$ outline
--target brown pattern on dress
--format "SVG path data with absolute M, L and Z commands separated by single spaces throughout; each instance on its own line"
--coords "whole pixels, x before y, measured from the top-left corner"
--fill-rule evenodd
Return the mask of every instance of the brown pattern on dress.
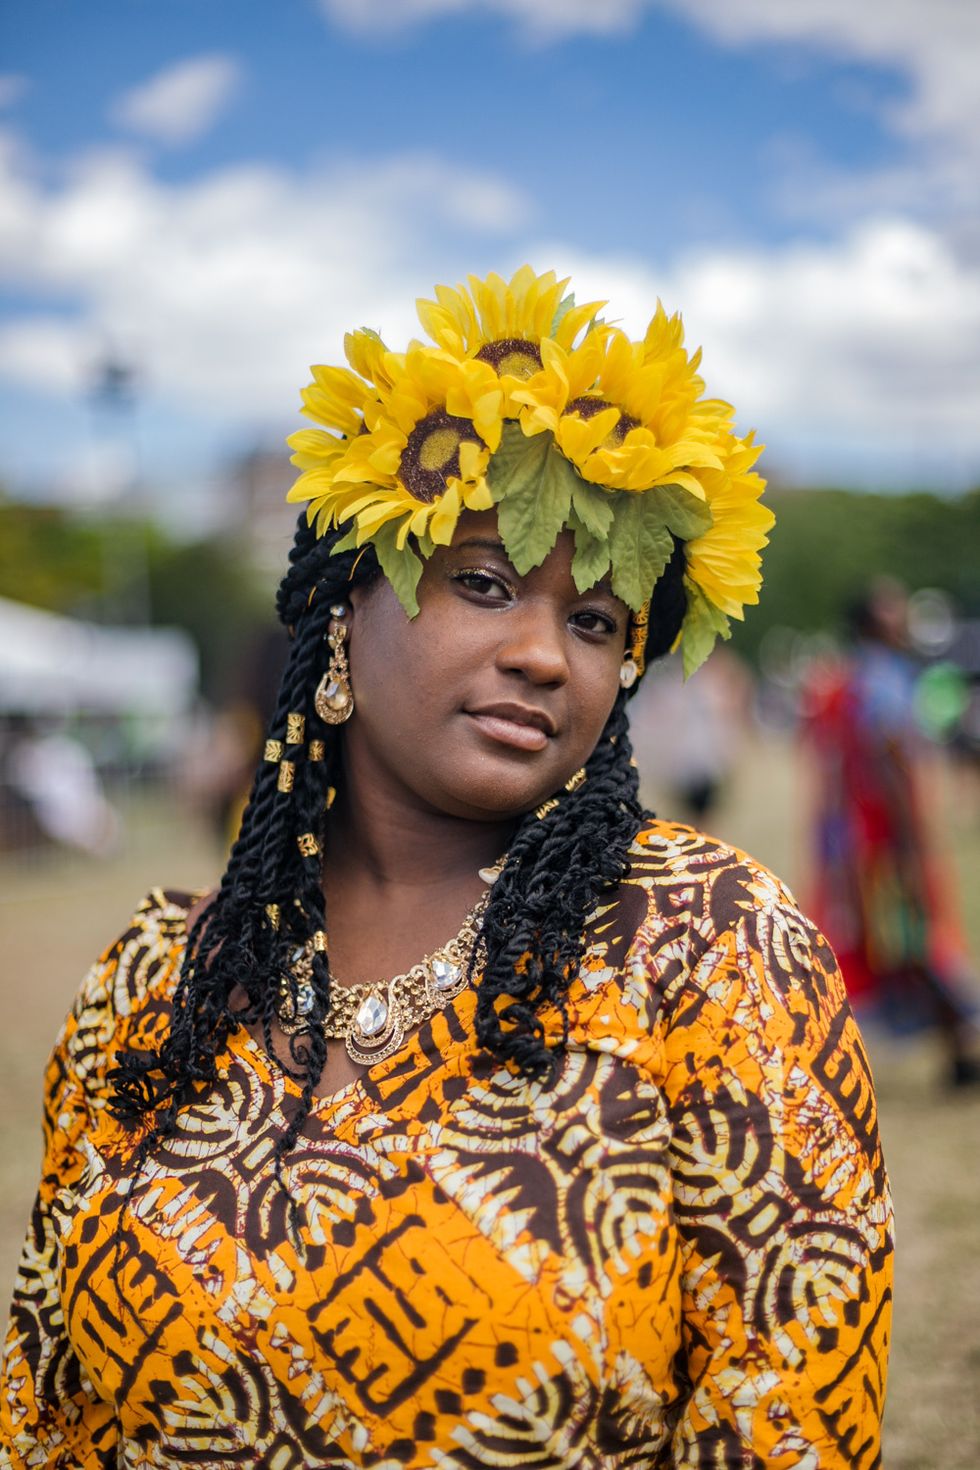
M 106 1073 L 121 1045 L 151 1046 L 165 1030 L 191 896 L 155 891 L 89 975 L 47 1068 L 44 1173 L 18 1276 L 0 1392 L 0 1464 L 16 1467 L 311 1467 L 636 1467 L 869 1469 L 880 1464 L 878 1439 L 889 1328 L 891 1220 L 868 1067 L 830 951 L 769 872 L 691 829 L 654 822 L 637 837 L 628 886 L 590 921 L 588 952 L 569 1000 L 569 1052 L 552 1091 L 508 1073 L 472 1045 L 472 993 L 432 1018 L 392 1057 L 331 1098 L 319 1099 L 286 1171 L 301 1217 L 296 1234 L 271 1171 L 273 1143 L 298 1092 L 243 1031 L 230 1039 L 219 1084 L 193 1100 L 133 1191 L 116 1253 L 131 1142 L 106 1112 Z

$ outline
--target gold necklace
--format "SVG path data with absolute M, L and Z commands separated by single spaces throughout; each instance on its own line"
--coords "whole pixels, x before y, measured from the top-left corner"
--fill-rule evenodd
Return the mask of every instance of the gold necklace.
M 489 892 L 484 894 L 465 918 L 456 936 L 405 972 L 385 981 L 341 985 L 331 977 L 330 1010 L 319 1023 L 309 1020 L 316 1002 L 312 981 L 312 947 L 304 946 L 294 958 L 295 992 L 286 976 L 280 982 L 276 1012 L 283 1033 L 292 1036 L 319 1026 L 325 1038 L 343 1040 L 350 1059 L 367 1067 L 392 1055 L 401 1045 L 406 1033 L 444 1007 L 465 988 L 469 963 L 476 950 L 480 926 L 489 901 Z M 480 870 L 486 882 L 497 876 L 498 868 Z

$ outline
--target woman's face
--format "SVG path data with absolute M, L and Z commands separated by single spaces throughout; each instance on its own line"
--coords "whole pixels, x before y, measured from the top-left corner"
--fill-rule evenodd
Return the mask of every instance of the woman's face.
M 629 615 L 626 606 L 604 585 L 579 594 L 571 577 L 572 536 L 564 532 L 546 562 L 523 577 L 516 575 L 499 539 L 495 512 L 463 513 L 451 547 L 438 549 L 426 565 L 419 587 L 420 614 L 409 620 L 386 579 L 352 589 L 349 654 L 356 710 L 344 730 L 349 778 L 362 789 L 384 790 L 436 811 L 481 820 L 513 817 L 538 805 L 583 765 L 596 745 L 617 695 Z

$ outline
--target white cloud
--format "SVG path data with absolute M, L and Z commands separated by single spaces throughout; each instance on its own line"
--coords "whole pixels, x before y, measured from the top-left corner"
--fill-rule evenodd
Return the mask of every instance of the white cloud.
M 977 197 L 976 182 L 980 169 L 980 87 L 977 83 L 977 57 L 980 53 L 980 7 L 965 0 L 820 0 L 794 0 L 791 5 L 762 0 L 652 0 L 696 25 L 719 42 L 741 49 L 768 43 L 802 45 L 839 60 L 895 69 L 906 78 L 906 88 L 883 112 L 884 123 L 909 146 L 901 164 L 872 172 L 824 169 L 801 190 L 794 190 L 792 175 L 787 172 L 785 194 L 799 213 L 811 217 L 850 217 L 878 209 L 900 209 L 926 221 L 940 214 L 948 227 L 973 248 L 976 243 Z
M 208 131 L 231 100 L 241 81 L 241 70 L 236 61 L 225 55 L 207 55 L 187 59 L 164 69 L 116 99 L 110 109 L 111 120 L 123 128 L 168 144 L 183 144 L 197 139 Z
M 668 308 L 683 310 L 689 345 L 703 344 L 707 389 L 736 403 L 742 429 L 756 425 L 769 446 L 770 469 L 801 479 L 831 474 L 872 483 L 965 485 L 980 478 L 980 421 L 975 413 L 980 373 L 980 266 L 963 264 L 938 233 L 900 218 L 863 222 L 841 241 L 741 252 L 706 250 L 656 275 L 647 265 L 615 258 L 580 258 L 553 246 L 542 252 L 573 274 L 583 296 L 610 295 L 612 309 L 630 330 L 642 331 L 658 293 Z
M 495 13 L 513 21 L 526 37 L 537 42 L 546 42 L 576 34 L 606 35 L 621 34 L 631 29 L 641 17 L 651 0 L 319 0 L 321 10 L 330 20 L 355 33 L 380 39 L 405 31 L 413 26 L 473 11 Z
M 337 356 L 345 330 L 361 322 L 384 329 L 397 342 L 416 330 L 413 297 L 432 286 L 431 261 L 456 259 L 454 240 L 492 237 L 516 219 L 534 217 L 530 203 L 497 177 L 455 168 L 425 154 L 301 175 L 253 165 L 224 169 L 180 187 L 159 182 L 138 157 L 119 151 L 92 154 L 74 163 L 61 187 L 49 187 L 24 151 L 0 134 L 0 284 L 39 296 L 79 300 L 82 310 L 61 318 L 49 311 L 21 316 L 0 330 L 0 373 L 21 386 L 84 391 L 93 361 L 109 343 L 141 364 L 147 392 L 185 411 L 214 414 L 231 424 L 283 422 L 296 410 L 299 385 L 309 363 Z
M 667 11 L 722 44 L 742 51 L 765 45 L 799 47 L 841 61 L 897 70 L 906 83 L 902 96 L 885 107 L 882 121 L 912 149 L 902 165 L 871 173 L 822 168 L 819 187 L 798 190 L 789 171 L 782 194 L 794 213 L 806 217 L 853 217 L 853 210 L 902 209 L 926 220 L 937 208 L 973 244 L 977 178 L 980 173 L 980 86 L 977 81 L 980 46 L 980 6 L 967 0 L 720 0 L 318 0 L 328 18 L 365 36 L 381 39 L 419 24 L 464 14 L 495 15 L 514 24 L 524 37 L 542 45 L 576 35 L 621 35 L 635 29 L 653 11 Z
M 805 43 L 837 58 L 900 68 L 912 81 L 910 96 L 895 105 L 891 116 L 896 124 L 911 134 L 940 134 L 946 136 L 970 118 L 980 118 L 980 91 L 976 83 L 976 58 L 980 49 L 980 8 L 966 0 L 870 0 L 858 5 L 852 0 L 793 0 L 793 4 L 773 5 L 770 0 L 728 0 L 721 6 L 714 0 L 656 0 L 722 41 L 742 48 L 756 42 Z
M 897 110 L 896 119 L 911 131 L 948 130 L 957 126 L 966 112 L 977 114 L 976 58 L 980 47 L 980 8 L 968 0 L 868 0 L 794 0 L 780 5 L 768 0 L 598 0 L 319 0 L 320 8 L 329 19 L 359 33 L 380 39 L 411 27 L 455 15 L 479 13 L 501 16 L 541 41 L 560 40 L 572 34 L 621 34 L 637 27 L 651 11 L 669 11 L 721 42 L 740 48 L 759 43 L 803 44 L 838 58 L 899 67 L 915 81 L 914 94 Z

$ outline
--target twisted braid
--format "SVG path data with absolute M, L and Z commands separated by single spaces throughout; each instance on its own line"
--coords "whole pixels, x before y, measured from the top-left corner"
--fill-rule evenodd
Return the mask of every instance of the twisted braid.
M 284 741 L 290 714 L 304 717 L 306 738 L 323 741 L 324 759 L 301 758 L 310 746 L 286 745 L 279 764 L 263 760 L 257 771 L 240 829 L 217 893 L 190 929 L 175 994 L 170 1031 L 155 1053 L 126 1052 L 113 1072 L 113 1112 L 123 1120 L 152 1122 L 134 1156 L 137 1174 L 156 1143 L 173 1135 L 179 1109 L 199 1087 L 214 1085 L 217 1059 L 232 1029 L 243 1024 L 261 1026 L 268 1053 L 275 1058 L 272 1035 L 280 983 L 296 986 L 292 956 L 326 924 L 320 851 L 302 851 L 296 839 L 305 834 L 322 837 L 328 787 L 339 782 L 342 730 L 318 720 L 312 698 L 325 664 L 324 640 L 333 604 L 381 574 L 373 548 L 332 553 L 338 532 L 318 538 L 301 515 L 276 609 L 293 636 L 269 735 Z M 627 695 L 621 692 L 586 767 L 586 780 L 543 818 L 528 813 L 518 828 L 480 930 L 486 959 L 477 989 L 476 1035 L 479 1045 L 532 1077 L 552 1077 L 562 1049 L 545 1044 L 541 1008 L 557 1006 L 567 1030 L 566 995 L 584 952 L 584 924 L 597 899 L 627 876 L 629 848 L 643 817 L 628 735 Z M 288 1060 L 276 1059 L 302 1086 L 301 1095 L 274 1152 L 277 1175 L 309 1114 L 327 1051 L 321 1026 L 290 1040 Z M 673 645 L 685 610 L 683 548 L 679 545 L 652 595 L 647 660 L 658 657 Z M 313 952 L 313 1022 L 329 1010 L 329 963 L 325 945 Z M 283 789 L 278 774 L 287 761 L 293 768 L 290 789 Z
M 616 886 L 630 871 L 626 855 L 643 815 L 639 800 L 637 772 L 631 763 L 625 692 L 618 697 L 601 738 L 587 764 L 585 783 L 560 798 L 557 807 L 541 819 L 532 813 L 524 819 L 512 843 L 504 868 L 493 889 L 481 933 L 487 956 L 477 992 L 475 1027 L 479 1043 L 500 1058 L 512 1061 L 528 1076 L 551 1076 L 558 1061 L 558 1050 L 546 1047 L 540 1009 L 548 1003 L 557 1007 L 567 1032 L 566 994 L 584 952 L 584 922 L 600 894 Z M 510 997 L 505 1007 L 496 1005 L 500 997 Z

